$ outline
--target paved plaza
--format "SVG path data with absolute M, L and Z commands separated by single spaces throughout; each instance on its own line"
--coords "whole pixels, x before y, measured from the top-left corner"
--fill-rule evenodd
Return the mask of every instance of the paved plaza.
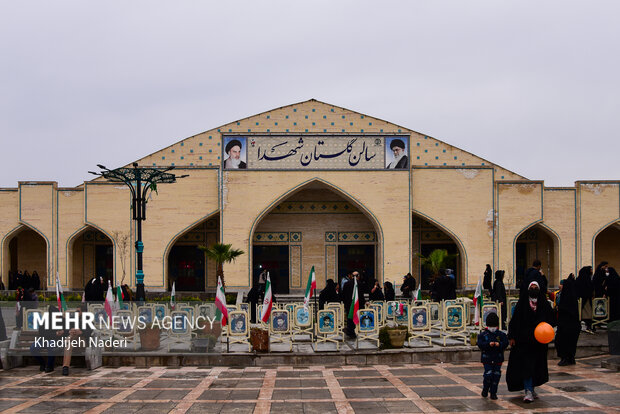
M 470 412 L 577 412 L 581 413 L 620 412 L 620 374 L 600 367 L 601 357 L 579 359 L 576 366 L 558 367 L 555 360 L 550 360 L 550 382 L 538 389 L 541 398 L 531 404 L 523 404 L 520 393 L 508 393 L 505 386 L 503 369 L 498 401 L 480 398 L 482 374 L 481 364 L 473 362 L 454 364 L 411 364 L 396 366 L 381 365 L 358 367 L 353 366 L 335 367 L 323 366 L 258 368 L 198 367 L 136 369 L 132 367 L 102 368 L 92 371 L 74 368 L 69 377 L 63 377 L 58 369 L 50 374 L 39 373 L 38 367 L 31 366 L 0 372 L 0 409 L 8 413 L 68 413 L 79 412 L 94 413 L 302 413 L 365 413 Z

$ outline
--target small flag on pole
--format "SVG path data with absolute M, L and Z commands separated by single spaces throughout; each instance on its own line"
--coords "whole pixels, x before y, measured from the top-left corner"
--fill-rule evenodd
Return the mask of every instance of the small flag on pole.
M 308 309 L 307 308 L 314 291 L 316 290 L 316 281 L 315 270 L 314 266 L 312 266 L 307 285 L 305 293 L 304 304 L 304 308 Z
M 265 289 L 265 294 L 262 308 L 261 317 L 261 322 L 268 322 L 271 312 L 273 303 L 273 299 L 271 283 L 269 274 L 268 272 Z
M 117 293 L 116 297 L 118 309 L 123 309 L 123 296 L 122 289 L 120 285 L 118 285 L 116 290 L 117 290 L 116 294 Z
M 473 301 L 475 308 L 475 314 L 474 321 L 475 325 L 479 325 L 480 323 L 480 319 L 481 309 L 483 305 L 482 290 L 482 276 L 481 276 L 478 281 L 474 295 Z
M 228 318 L 228 311 L 226 305 L 226 299 L 224 289 L 220 278 L 218 275 L 218 282 L 216 292 L 215 304 L 217 309 L 216 314 L 216 319 L 221 319 L 221 325 L 226 326 Z
M 175 282 L 173 282 L 171 293 L 170 302 L 170 306 L 172 310 L 174 310 L 176 305 L 175 290 Z
M 421 300 L 421 286 L 417 286 L 419 287 L 414 292 L 414 300 Z
M 351 306 L 349 310 L 348 318 L 353 320 L 353 321 L 355 325 L 359 325 L 359 303 L 357 283 L 357 279 L 355 277 L 354 279 L 354 286 L 352 299 Z
M 108 288 L 105 299 L 104 308 L 107 314 L 108 314 L 109 320 L 111 323 L 113 315 L 114 299 L 112 291 L 111 283 L 112 282 L 108 281 Z
M 61 284 L 60 283 L 59 274 L 57 271 L 56 278 L 56 294 L 57 298 L 58 308 L 61 311 L 66 311 L 67 309 L 67 305 L 64 296 Z

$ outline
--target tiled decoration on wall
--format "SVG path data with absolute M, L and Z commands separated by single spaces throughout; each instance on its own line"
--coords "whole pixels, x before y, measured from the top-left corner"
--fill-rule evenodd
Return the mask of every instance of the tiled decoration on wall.
M 338 242 L 372 242 L 376 241 L 376 236 L 375 232 L 338 232 Z
M 297 288 L 301 287 L 301 270 L 302 260 L 301 245 L 291 245 L 289 249 L 290 260 L 290 264 L 291 280 L 292 288 Z
M 325 274 L 325 279 L 332 279 L 337 282 L 338 278 L 337 279 L 336 262 L 336 245 L 325 245 L 325 267 L 326 265 Z
M 290 232 L 290 241 L 293 242 L 301 242 L 302 240 L 302 233 L 300 232 Z
M 326 232 L 325 235 L 325 242 L 335 242 L 337 239 L 337 232 Z
M 271 213 L 274 214 L 298 214 L 302 213 L 313 214 L 358 214 L 362 212 L 350 203 L 345 201 L 341 202 L 340 201 L 334 202 L 311 202 L 289 201 L 278 204 Z
M 289 242 L 289 232 L 255 232 L 253 236 L 253 242 Z
M 328 133 L 411 134 L 409 152 L 410 164 L 414 166 L 469 166 L 494 165 L 479 157 L 431 137 L 406 129 L 385 121 L 315 100 L 310 100 L 305 102 L 286 106 L 267 112 L 229 123 L 222 126 L 179 141 L 138 161 L 140 164 L 162 166 L 167 165 L 203 167 L 219 167 L 221 163 L 221 148 L 222 134 L 272 133 L 310 133 L 315 134 Z M 495 166 L 496 180 L 524 178 L 505 169 Z

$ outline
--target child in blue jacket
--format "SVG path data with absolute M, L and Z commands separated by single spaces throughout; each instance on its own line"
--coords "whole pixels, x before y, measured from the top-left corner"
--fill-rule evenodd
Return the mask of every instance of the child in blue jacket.
M 490 397 L 493 401 L 497 399 L 497 392 L 498 386 L 501 376 L 501 366 L 504 361 L 504 351 L 507 347 L 509 342 L 506 334 L 498 329 L 499 323 L 499 319 L 496 313 L 490 313 L 486 319 L 486 324 L 487 328 L 478 334 L 477 344 L 481 351 L 481 361 L 484 366 L 482 397 L 487 397 L 490 391 Z

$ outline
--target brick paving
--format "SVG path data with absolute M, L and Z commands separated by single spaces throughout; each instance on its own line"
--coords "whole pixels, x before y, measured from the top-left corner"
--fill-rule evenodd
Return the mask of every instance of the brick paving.
M 481 363 L 445 364 L 411 364 L 396 366 L 381 365 L 358 367 L 353 366 L 333 367 L 323 366 L 263 368 L 255 367 L 241 368 L 221 367 L 199 368 L 194 367 L 137 369 L 132 367 L 102 368 L 95 371 L 72 369 L 71 377 L 62 377 L 58 369 L 52 374 L 39 373 L 38 367 L 26 367 L 0 372 L 0 409 L 7 413 L 183 413 L 365 413 L 474 412 L 568 412 L 583 413 L 620 412 L 620 374 L 600 367 L 601 356 L 579 360 L 576 366 L 558 367 L 555 360 L 549 361 L 550 382 L 538 388 L 540 398 L 531 404 L 522 403 L 521 394 L 507 392 L 504 380 L 504 367 L 497 402 L 480 397 L 482 377 Z

